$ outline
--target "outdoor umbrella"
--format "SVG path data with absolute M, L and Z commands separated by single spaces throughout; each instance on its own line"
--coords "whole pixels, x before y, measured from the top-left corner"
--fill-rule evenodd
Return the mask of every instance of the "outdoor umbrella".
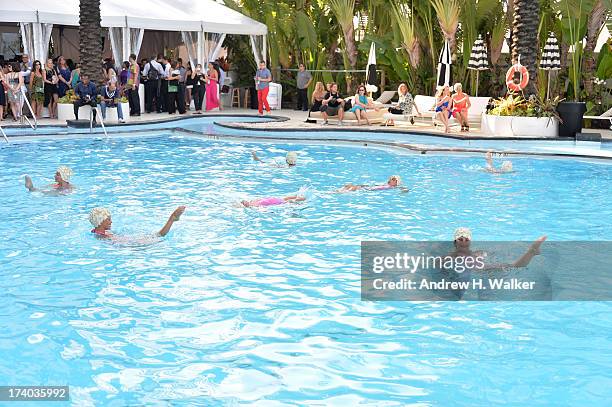
M 488 70 L 489 68 L 487 53 L 487 50 L 481 35 L 479 35 L 472 48 L 468 65 L 468 69 L 476 71 L 476 97 L 478 96 L 479 78 L 479 72 L 483 70 Z
M 437 86 L 439 87 L 446 86 L 444 85 L 450 86 L 451 76 L 451 55 L 450 46 L 448 40 L 446 40 L 444 46 L 441 51 L 438 62 L 437 79 Z
M 553 32 L 550 32 L 543 50 L 540 63 L 540 69 L 548 71 L 547 99 L 549 98 L 550 88 L 550 72 L 554 70 L 561 70 L 560 52 L 560 48 L 557 40 Z
M 369 93 L 375 92 L 378 90 L 377 87 L 378 83 L 377 70 L 375 43 L 373 41 L 371 44 L 367 65 L 366 80 L 366 87 Z

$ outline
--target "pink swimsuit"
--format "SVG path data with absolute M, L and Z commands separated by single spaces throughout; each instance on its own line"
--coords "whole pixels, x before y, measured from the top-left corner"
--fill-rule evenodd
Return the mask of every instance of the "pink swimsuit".
M 272 197 L 267 197 L 269 198 L 264 198 L 257 200 L 253 206 L 271 206 L 284 204 L 287 202 L 286 201 L 280 198 Z
M 394 187 L 388 184 L 383 184 L 385 185 L 381 185 L 373 186 L 366 189 L 370 190 L 374 190 L 372 191 L 380 190 L 384 190 L 389 189 Z

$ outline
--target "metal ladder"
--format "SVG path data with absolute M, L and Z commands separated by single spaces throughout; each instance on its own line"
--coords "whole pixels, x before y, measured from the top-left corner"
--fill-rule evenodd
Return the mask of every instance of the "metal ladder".
M 93 116 L 94 108 L 97 113 L 98 118 L 99 116 L 100 123 L 106 138 L 108 138 L 108 134 L 104 124 L 100 109 L 96 106 L 97 107 L 93 107 L 90 111 L 90 133 L 94 132 L 93 131 L 93 122 L 94 124 L 93 118 Z

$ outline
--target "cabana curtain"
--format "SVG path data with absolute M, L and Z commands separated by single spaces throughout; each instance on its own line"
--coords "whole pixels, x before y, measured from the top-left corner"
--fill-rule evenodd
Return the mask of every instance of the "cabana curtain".
M 49 45 L 53 24 L 50 24 L 34 22 L 35 23 L 20 23 L 20 31 L 23 42 L 24 52 L 29 55 L 31 61 L 39 60 L 44 65 L 48 56 Z

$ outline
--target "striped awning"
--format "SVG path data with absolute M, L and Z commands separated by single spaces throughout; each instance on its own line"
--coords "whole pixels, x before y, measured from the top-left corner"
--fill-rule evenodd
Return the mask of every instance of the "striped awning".
M 550 32 L 543 50 L 540 62 L 540 69 L 545 70 L 561 70 L 560 52 L 560 48 L 557 40 L 553 32 Z
M 468 64 L 468 69 L 475 70 L 488 70 L 489 68 L 487 49 L 485 44 L 480 34 L 474 43 L 470 56 Z

